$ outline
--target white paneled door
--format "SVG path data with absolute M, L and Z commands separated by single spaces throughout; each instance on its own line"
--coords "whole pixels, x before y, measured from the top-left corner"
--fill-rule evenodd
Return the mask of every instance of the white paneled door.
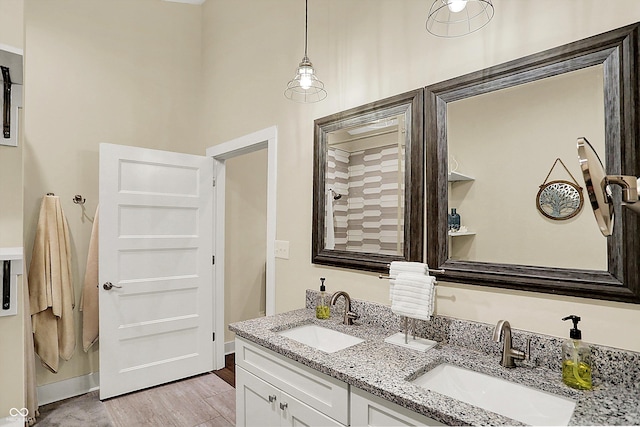
M 213 159 L 206 157 L 101 143 L 100 150 L 99 286 L 100 326 L 100 398 L 103 399 L 213 370 L 213 341 L 212 225 Z

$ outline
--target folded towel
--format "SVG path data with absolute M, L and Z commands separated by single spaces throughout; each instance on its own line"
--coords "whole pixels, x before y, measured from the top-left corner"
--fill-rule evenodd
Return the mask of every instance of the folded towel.
M 57 196 L 47 196 L 42 200 L 28 276 L 28 283 L 35 350 L 44 366 L 53 372 L 57 372 L 59 359 L 70 360 L 75 349 L 75 337 L 73 311 L 75 304 L 74 288 L 72 283 L 70 239 L 67 222 Z
M 98 289 L 99 271 L 98 266 L 99 224 L 98 220 L 99 208 L 97 208 L 94 218 L 90 240 L 87 259 L 87 263 L 84 280 L 82 297 L 80 305 L 80 311 L 82 311 L 83 327 L 83 348 L 85 352 L 98 340 L 99 334 L 99 287 Z
M 435 282 L 435 277 L 416 273 L 399 273 L 395 280 L 391 310 L 398 315 L 424 320 L 430 320 L 433 313 L 435 292 L 434 288 Z
M 410 272 L 423 274 L 428 276 L 428 265 L 425 263 L 416 262 L 396 261 L 391 262 L 389 271 L 390 277 L 395 278 L 399 274 L 404 272 L 408 273 Z
M 419 274 L 428 275 L 428 265 L 424 263 L 414 262 L 397 261 L 393 261 L 390 265 L 389 271 L 390 281 L 389 298 L 391 302 L 393 299 L 393 293 L 395 282 L 396 277 L 401 273 L 415 273 Z

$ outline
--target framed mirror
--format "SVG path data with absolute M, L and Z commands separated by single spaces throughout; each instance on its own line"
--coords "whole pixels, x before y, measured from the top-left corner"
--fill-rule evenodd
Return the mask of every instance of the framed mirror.
M 635 24 L 430 86 L 425 89 L 426 156 L 427 260 L 431 268 L 445 269 L 437 278 L 445 281 L 636 303 L 640 303 L 640 233 L 640 216 L 621 205 L 621 192 L 614 188 L 615 224 L 613 234 L 606 238 L 601 236 L 591 213 L 585 209 L 566 221 L 554 221 L 541 215 L 535 205 L 537 191 L 555 158 L 563 159 L 571 176 L 582 177 L 575 151 L 577 137 L 587 137 L 602 154 L 607 173 L 637 176 L 640 169 L 640 145 L 638 130 L 638 52 L 638 25 Z M 455 207 L 465 234 L 448 231 L 448 213 Z
M 423 88 L 314 120 L 314 153 L 312 263 L 377 272 L 388 272 L 388 264 L 393 260 L 422 261 L 424 240 L 424 145 Z

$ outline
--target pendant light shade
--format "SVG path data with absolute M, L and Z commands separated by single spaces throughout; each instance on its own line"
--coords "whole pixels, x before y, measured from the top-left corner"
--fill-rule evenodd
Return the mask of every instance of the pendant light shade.
M 450 38 L 463 36 L 474 32 L 485 26 L 492 18 L 494 14 L 494 7 L 491 0 L 434 0 L 429 12 L 426 24 L 427 31 L 436 36 Z
M 308 0 L 305 0 L 305 45 L 304 56 L 297 69 L 295 77 L 288 83 L 287 88 L 284 93 L 287 98 L 295 102 L 304 103 L 311 103 L 320 101 L 326 98 L 327 93 L 322 82 L 317 78 L 312 64 L 307 55 L 307 38 L 308 16 Z

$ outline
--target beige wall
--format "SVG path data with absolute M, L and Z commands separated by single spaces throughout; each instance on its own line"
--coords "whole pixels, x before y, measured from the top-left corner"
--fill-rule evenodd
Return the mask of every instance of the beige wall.
M 254 152 L 230 159 L 226 161 L 226 181 L 225 220 L 227 232 L 225 236 L 225 342 L 232 342 L 236 335 L 226 328 L 227 324 L 265 315 L 266 255 L 267 149 Z
M 209 0 L 204 5 L 205 116 L 210 118 L 204 129 L 208 141 L 221 142 L 274 124 L 278 126 L 278 166 L 277 239 L 290 241 L 290 260 L 276 260 L 277 289 L 276 302 L 278 312 L 303 307 L 305 288 L 317 288 L 319 276 L 326 277 L 328 291 L 345 289 L 355 298 L 388 303 L 388 285 L 373 274 L 317 266 L 310 263 L 311 239 L 313 120 L 340 111 L 590 36 L 640 20 L 640 8 L 636 0 L 569 0 L 560 2 L 553 0 L 494 0 L 496 13 L 492 22 L 478 33 L 458 39 L 440 39 L 430 35 L 423 29 L 428 7 L 423 0 L 370 1 L 362 8 L 362 0 L 311 2 L 309 6 L 309 55 L 329 93 L 326 100 L 314 105 L 297 105 L 285 99 L 282 92 L 303 55 L 304 3 L 296 0 L 235 1 Z M 559 336 L 566 336 L 569 328 L 560 318 L 574 312 L 582 316 L 584 339 L 601 344 L 640 351 L 640 335 L 627 332 L 628 325 L 640 324 L 640 307 L 635 305 L 459 285 L 441 284 L 435 307 L 439 314 L 491 323 L 503 318 L 509 319 L 514 327 Z
M 450 238 L 450 257 L 462 260 L 597 270 L 607 271 L 607 241 L 600 232 L 587 199 L 578 215 L 561 221 L 548 219 L 536 209 L 536 195 L 553 165 L 548 181 L 561 180 L 572 182 L 571 174 L 579 185 L 585 186 L 577 156 L 576 139 L 585 135 L 604 160 L 604 111 L 603 66 L 596 66 L 507 89 L 448 103 L 447 110 L 449 156 L 458 162 L 458 172 L 473 176 L 475 181 L 450 182 L 449 207 L 456 208 L 462 223 L 477 235 Z M 565 164 L 571 176 L 559 162 L 554 166 L 557 157 Z
M 98 149 L 101 142 L 154 148 L 191 153 L 205 154 L 199 136 L 199 123 L 201 76 L 201 8 L 153 0 L 46 0 L 27 0 L 25 9 L 26 31 L 26 83 L 25 100 L 26 118 L 24 211 L 26 251 L 28 259 L 32 248 L 41 197 L 49 191 L 59 196 L 69 225 L 72 248 L 72 267 L 77 303 L 80 297 L 93 218 L 98 202 Z M 98 371 L 98 346 L 93 346 L 87 354 L 82 349 L 80 316 L 76 306 L 76 328 L 78 339 L 74 358 L 62 363 L 58 374 L 52 374 L 38 364 L 37 380 L 40 385 Z M 84 209 L 71 201 L 75 194 L 82 194 L 87 200 Z
M 18 315 L 14 316 L 0 317 L 0 342 L 4 343 L 0 352 L 0 419 L 8 416 L 11 408 L 21 408 L 25 406 L 23 374 L 24 370 L 24 326 L 22 320 L 23 313 L 22 308 L 23 300 L 21 296 L 23 290 L 21 276 L 18 276 L 18 288 L 19 292 L 18 307 Z M 23 156 L 23 140 L 18 140 L 18 147 L 0 146 L 0 198 L 2 202 L 0 206 L 0 247 L 23 247 L 22 225 L 23 207 L 23 196 L 22 192 L 23 176 L 22 168 Z M 0 0 L 0 44 L 23 50 L 24 26 L 24 0 Z

